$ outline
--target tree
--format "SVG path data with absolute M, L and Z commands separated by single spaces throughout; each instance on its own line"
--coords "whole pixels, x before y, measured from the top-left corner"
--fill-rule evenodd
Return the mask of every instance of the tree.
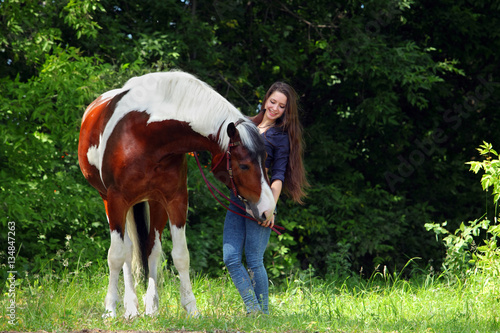
M 402 268 L 409 258 L 422 257 L 422 264 L 443 259 L 443 251 L 423 226 L 430 221 L 448 220 L 451 225 L 478 215 L 483 209 L 476 178 L 468 173 L 464 163 L 474 157 L 474 147 L 483 140 L 496 144 L 498 93 L 498 3 L 485 0 L 458 1 L 397 0 L 391 1 L 247 1 L 167 1 L 72 0 L 60 2 L 28 2 L 4 1 L 0 6 L 1 48 L 0 57 L 2 147 L 0 154 L 2 201 L 9 220 L 16 220 L 31 243 L 20 254 L 32 258 L 41 247 L 39 241 L 49 245 L 46 256 L 65 244 L 66 225 L 72 225 L 83 245 L 89 246 L 92 234 L 107 239 L 104 212 L 95 193 L 85 183 L 77 168 L 76 147 L 79 122 L 85 106 L 102 92 L 122 85 L 130 77 L 144 73 L 179 68 L 196 74 L 250 116 L 254 113 L 268 86 L 276 80 L 287 80 L 300 93 L 306 142 L 306 165 L 312 188 L 305 206 L 296 206 L 282 199 L 277 222 L 286 225 L 288 234 L 272 239 L 268 261 L 273 275 L 285 274 L 291 268 L 314 266 L 319 274 L 340 274 L 373 269 L 379 264 Z M 194 171 L 190 168 L 191 204 L 192 252 L 206 259 L 194 265 L 217 272 L 222 260 L 213 254 L 222 230 L 222 213 L 205 194 Z M 104 248 L 105 240 L 95 242 Z

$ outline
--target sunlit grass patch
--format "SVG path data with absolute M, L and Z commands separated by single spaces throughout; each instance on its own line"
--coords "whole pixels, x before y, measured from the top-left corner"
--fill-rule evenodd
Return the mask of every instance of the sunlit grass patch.
M 121 302 L 117 309 L 119 317 L 110 319 L 103 319 L 104 307 L 103 303 L 107 288 L 107 270 L 105 265 L 94 265 L 75 272 L 50 273 L 19 279 L 16 292 L 17 300 L 17 324 L 11 327 L 6 320 L 0 323 L 0 330 L 35 331 L 72 331 L 86 329 L 158 331 L 174 330 L 197 331 L 286 332 L 294 331 L 323 332 L 500 332 L 500 281 L 485 275 L 473 275 L 464 280 L 448 280 L 444 277 L 428 275 L 408 280 L 403 279 L 396 275 L 376 274 L 366 281 L 358 278 L 323 280 L 305 272 L 289 276 L 279 284 L 272 280 L 270 300 L 271 315 L 247 316 L 242 302 L 230 278 L 225 275 L 214 279 L 203 275 L 194 275 L 192 282 L 201 316 L 197 318 L 188 317 L 179 300 L 179 282 L 176 273 L 166 269 L 159 281 L 160 311 L 154 318 L 142 315 L 131 320 L 122 317 L 124 311 Z M 140 311 L 145 311 L 141 300 L 146 288 L 139 283 L 137 290 L 140 303 Z M 3 297 L 1 302 L 0 317 L 6 318 L 7 297 Z

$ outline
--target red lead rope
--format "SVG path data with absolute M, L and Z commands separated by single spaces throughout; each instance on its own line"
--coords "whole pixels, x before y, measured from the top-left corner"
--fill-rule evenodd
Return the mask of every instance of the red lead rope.
M 215 199 L 227 210 L 233 213 L 253 221 L 258 222 L 256 219 L 250 216 L 239 213 L 233 210 L 228 207 L 214 194 L 213 190 L 214 190 L 225 199 L 232 203 L 241 210 L 245 211 L 246 209 L 242 207 L 238 204 L 233 201 L 216 188 L 214 185 L 209 182 L 205 175 L 203 171 L 196 152 L 194 152 L 194 156 L 201 174 L 210 192 Z M 280 226 L 274 225 L 275 226 L 270 228 L 279 235 L 282 233 L 276 229 L 284 230 L 285 228 Z M 221 162 L 222 160 L 224 158 L 221 158 Z

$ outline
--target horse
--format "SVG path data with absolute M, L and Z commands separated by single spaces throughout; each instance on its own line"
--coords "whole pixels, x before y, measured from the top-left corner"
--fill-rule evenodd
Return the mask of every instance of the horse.
M 259 221 L 268 221 L 274 212 L 275 204 L 264 165 L 265 155 L 264 143 L 255 125 L 234 106 L 207 84 L 190 74 L 180 71 L 152 73 L 132 78 L 121 88 L 105 92 L 89 105 L 83 115 L 79 139 L 78 156 L 80 168 L 85 178 L 99 193 L 103 201 L 109 225 L 111 242 L 108 252 L 109 280 L 105 302 L 105 317 L 115 317 L 119 297 L 118 288 L 119 275 L 123 267 L 124 289 L 123 301 L 126 319 L 139 316 L 138 301 L 133 280 L 141 277 L 137 273 L 141 271 L 148 286 L 144 297 L 145 315 L 153 315 L 158 312 L 157 269 L 162 252 L 161 247 L 162 234 L 168 220 L 173 246 L 171 255 L 179 275 L 181 304 L 190 317 L 199 315 L 189 276 L 190 259 L 186 241 L 185 230 L 188 205 L 187 174 L 187 153 L 195 151 L 208 151 L 212 156 L 212 170 L 216 179 L 235 191 L 244 202 L 248 213 Z

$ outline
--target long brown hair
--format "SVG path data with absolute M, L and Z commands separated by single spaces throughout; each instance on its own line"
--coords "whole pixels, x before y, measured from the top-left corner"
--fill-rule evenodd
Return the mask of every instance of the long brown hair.
M 290 148 L 289 158 L 285 174 L 284 187 L 283 185 L 284 192 L 296 202 L 303 205 L 302 199 L 306 196 L 305 188 L 310 187 L 305 174 L 305 169 L 303 163 L 303 155 L 304 143 L 302 133 L 302 126 L 299 120 L 298 113 L 298 99 L 297 94 L 291 86 L 283 82 L 275 82 L 269 89 L 266 94 L 262 103 L 260 111 L 256 116 L 251 118 L 256 125 L 260 124 L 263 119 L 265 111 L 265 103 L 272 94 L 277 91 L 283 94 L 287 97 L 287 101 L 283 115 L 277 120 L 274 126 L 282 128 L 284 132 L 288 133 Z

